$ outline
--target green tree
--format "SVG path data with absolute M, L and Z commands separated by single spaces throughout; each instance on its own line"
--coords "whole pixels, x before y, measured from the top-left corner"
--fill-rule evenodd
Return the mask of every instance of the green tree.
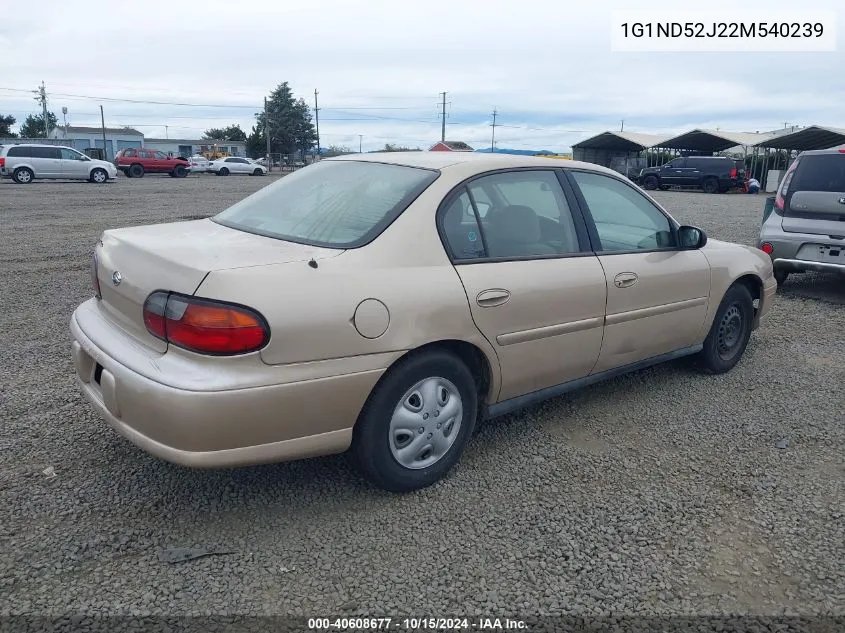
M 5 115 L 0 114 L 0 138 L 16 138 L 17 135 L 11 131 L 11 126 L 15 124 L 16 120 L 15 116 L 9 115 Z
M 386 152 L 400 152 L 417 151 L 421 151 L 420 147 L 416 148 L 412 148 L 395 144 L 387 143 L 381 151 Z
M 211 128 L 205 131 L 203 137 L 205 139 L 212 140 L 247 141 L 247 135 L 238 123 L 222 128 Z
M 310 109 L 304 100 L 295 98 L 287 82 L 282 82 L 269 95 L 267 101 L 267 115 L 269 126 L 271 153 L 292 154 L 298 151 L 306 153 L 316 146 L 317 135 L 312 120 Z M 255 114 L 257 122 L 247 140 L 248 151 L 252 154 L 266 154 L 265 125 L 265 112 L 260 112 Z
M 337 145 L 330 145 L 326 150 L 324 155 L 327 157 L 337 156 L 354 153 L 349 147 Z
M 34 115 L 30 114 L 20 126 L 20 138 L 46 138 L 46 133 L 43 115 L 41 114 Z M 56 115 L 52 112 L 48 111 L 48 119 L 49 127 L 51 131 L 56 128 L 58 123 Z

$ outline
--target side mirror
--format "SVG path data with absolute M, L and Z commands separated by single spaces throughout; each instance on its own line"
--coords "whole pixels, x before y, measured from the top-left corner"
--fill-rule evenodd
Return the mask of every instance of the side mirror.
M 683 250 L 692 250 L 699 249 L 705 246 L 707 242 L 707 237 L 703 230 L 696 227 L 686 225 L 679 227 L 678 231 L 679 247 Z

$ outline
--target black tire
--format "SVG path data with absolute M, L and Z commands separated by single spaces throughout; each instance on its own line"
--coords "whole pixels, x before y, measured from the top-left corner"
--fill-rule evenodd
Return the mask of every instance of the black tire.
M 188 172 L 186 168 L 181 165 L 177 165 L 173 172 L 173 176 L 179 178 L 183 178 L 187 176 Z
M 774 275 L 775 279 L 778 285 L 779 286 L 783 285 L 787 279 L 790 273 L 788 271 L 781 269 L 774 269 Z
M 709 177 L 705 178 L 702 184 L 702 187 L 705 192 L 709 194 L 714 194 L 719 193 L 719 184 L 716 178 Z
M 252 175 L 255 176 L 261 176 L 263 175 L 263 171 L 260 169 L 255 169 Z
M 662 185 L 658 188 L 662 191 L 665 191 L 670 189 L 670 186 L 668 185 Z
M 647 175 L 643 181 L 643 185 L 646 190 L 654 190 L 658 188 L 660 183 L 658 178 L 653 175 Z
M 129 177 L 140 178 L 144 177 L 145 171 L 142 165 L 138 164 L 134 164 L 129 167 L 128 173 Z
M 34 172 L 30 169 L 25 167 L 21 167 L 14 171 L 12 177 L 15 182 L 19 184 L 29 184 L 33 181 L 35 177 Z
M 108 174 L 105 169 L 99 168 L 95 168 L 90 172 L 89 177 L 89 181 L 93 183 L 100 184 L 106 183 L 109 178 Z
M 740 360 L 744 352 L 751 334 L 754 311 L 751 295 L 747 287 L 741 284 L 733 284 L 725 294 L 720 304 L 702 350 L 696 355 L 700 365 L 705 372 L 713 374 L 720 374 L 731 370 Z
M 457 462 L 474 428 L 478 407 L 478 397 L 477 386 L 471 372 L 463 362 L 451 353 L 443 350 L 431 350 L 409 356 L 390 369 L 373 390 L 358 419 L 353 434 L 351 455 L 359 470 L 376 486 L 392 492 L 405 492 L 427 487 L 443 477 Z M 407 391 L 419 382 L 432 377 L 446 379 L 456 388 L 460 396 L 463 411 L 455 440 L 438 461 L 424 468 L 414 469 L 401 465 L 394 456 L 390 446 L 390 424 L 393 413 Z
M 223 176 L 228 176 L 230 172 L 229 172 L 228 168 L 224 167 L 218 171 L 218 175 Z

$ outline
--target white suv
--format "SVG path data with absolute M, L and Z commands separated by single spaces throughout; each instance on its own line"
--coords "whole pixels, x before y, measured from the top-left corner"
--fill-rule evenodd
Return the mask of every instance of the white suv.
M 28 184 L 35 178 L 54 179 L 82 179 L 97 183 L 104 183 L 116 177 L 117 169 L 112 163 L 91 158 L 80 152 L 69 147 L 54 145 L 19 144 L 5 146 L 0 149 L 0 177 L 10 177 L 19 184 Z

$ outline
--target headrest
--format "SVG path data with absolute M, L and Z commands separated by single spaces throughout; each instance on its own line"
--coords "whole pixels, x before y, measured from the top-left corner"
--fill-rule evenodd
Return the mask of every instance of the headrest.
M 540 241 L 541 235 L 539 219 L 534 210 L 529 207 L 521 205 L 511 205 L 498 211 L 494 217 L 495 229 L 499 237 L 515 243 L 536 243 Z

